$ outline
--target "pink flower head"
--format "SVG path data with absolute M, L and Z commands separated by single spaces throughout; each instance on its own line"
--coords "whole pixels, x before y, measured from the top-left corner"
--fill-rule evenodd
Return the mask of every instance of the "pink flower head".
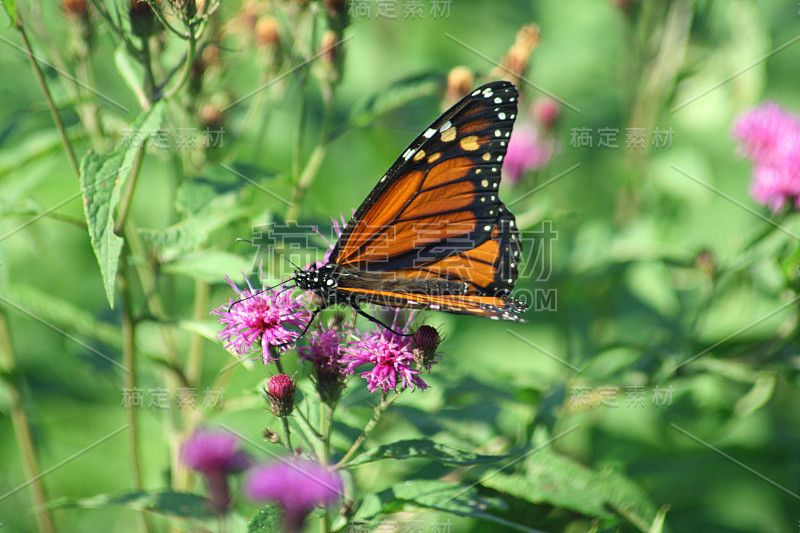
M 339 347 L 345 343 L 345 335 L 341 329 L 336 327 L 329 328 L 321 327 L 306 336 L 307 338 L 308 346 L 299 347 L 298 352 L 302 359 L 313 362 L 314 364 L 328 367 L 338 365 L 341 356 Z
M 242 470 L 249 465 L 249 457 L 240 449 L 238 440 L 231 435 L 224 433 L 207 430 L 198 430 L 184 443 L 181 452 L 181 459 L 190 468 L 203 474 L 209 495 L 208 504 L 216 512 L 222 514 L 226 513 L 230 506 L 231 496 L 227 479 L 228 475 Z
M 554 148 L 552 140 L 543 139 L 538 128 L 531 125 L 523 123 L 513 130 L 508 145 L 507 153 L 503 163 L 502 170 L 506 180 L 512 184 L 518 182 L 523 175 L 530 170 L 536 170 L 545 166 L 553 156 Z
M 367 333 L 344 347 L 342 360 L 346 365 L 346 371 L 351 374 L 356 373 L 356 368 L 369 363 L 373 368 L 357 373 L 367 380 L 368 391 L 375 392 L 379 389 L 385 391 L 409 388 L 427 389 L 427 385 L 419 376 L 420 370 L 415 369 L 415 351 L 414 336 L 400 335 L 381 327 L 379 330 Z M 408 333 L 414 317 L 413 312 L 404 327 L 400 329 L 396 326 L 400 312 L 398 309 L 392 328 L 402 333 Z
M 793 200 L 796 206 L 800 209 L 800 117 L 784 110 L 774 103 L 768 103 L 741 114 L 734 125 L 733 136 L 739 141 L 742 152 L 753 162 L 754 178 L 751 188 L 751 193 L 755 200 L 770 207 L 774 211 L 780 210 L 788 200 Z
M 269 350 L 270 345 L 283 345 L 295 341 L 312 315 L 306 305 L 305 296 L 294 297 L 289 290 L 271 289 L 255 291 L 248 280 L 248 288 L 241 290 L 230 278 L 226 278 L 239 297 L 235 304 L 232 299 L 229 304 L 212 311 L 224 325 L 223 331 L 217 336 L 227 342 L 225 348 L 235 354 L 246 354 L 256 345 L 260 347 L 264 364 L 268 364 L 274 360 Z M 288 346 L 282 346 L 285 351 Z
M 198 430 L 184 442 L 181 452 L 182 461 L 193 470 L 208 474 L 222 473 L 227 474 L 240 471 L 247 467 L 249 463 L 248 457 L 240 448 L 238 440 L 230 434 L 208 430 Z
M 287 530 L 293 532 L 300 531 L 307 515 L 317 506 L 327 506 L 336 503 L 343 490 L 343 483 L 338 473 L 330 471 L 320 464 L 305 460 L 299 460 L 291 462 L 278 462 L 259 466 L 250 471 L 245 481 L 244 490 L 250 499 L 259 502 L 274 501 L 281 505 L 284 511 Z

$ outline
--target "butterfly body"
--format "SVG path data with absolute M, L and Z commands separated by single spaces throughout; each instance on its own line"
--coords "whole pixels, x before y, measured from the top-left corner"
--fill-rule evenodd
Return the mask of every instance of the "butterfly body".
M 524 322 L 517 314 L 527 307 L 510 295 L 517 278 L 522 249 L 515 219 L 498 197 L 500 171 L 517 111 L 517 91 L 511 82 L 498 81 L 476 89 L 446 112 L 413 141 L 378 183 L 343 230 L 325 265 L 297 271 L 294 277 L 296 285 L 319 296 L 323 303 L 321 309 L 335 303 L 350 305 L 360 312 L 361 303 L 438 310 L 505 320 Z

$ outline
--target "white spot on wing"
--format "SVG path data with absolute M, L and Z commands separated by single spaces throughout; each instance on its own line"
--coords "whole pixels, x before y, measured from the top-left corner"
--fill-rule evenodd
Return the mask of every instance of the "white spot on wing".
M 424 137 L 430 139 L 436 132 L 436 130 L 432 128 L 430 128 L 426 130 L 423 135 Z
M 442 125 L 439 130 L 440 133 L 445 131 L 449 129 L 452 125 L 453 124 L 449 121 L 448 121 Z
M 501 120 L 505 120 L 506 118 L 506 114 L 502 112 L 498 114 L 498 118 Z
M 502 103 L 502 99 L 500 97 L 496 97 L 494 100 L 494 103 L 498 104 Z

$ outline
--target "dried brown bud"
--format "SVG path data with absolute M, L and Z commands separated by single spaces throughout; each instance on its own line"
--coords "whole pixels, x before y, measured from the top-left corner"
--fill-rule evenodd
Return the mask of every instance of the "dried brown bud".
M 279 27 L 277 19 L 272 16 L 270 16 L 259 18 L 255 26 L 255 37 L 256 41 L 259 46 L 267 47 L 276 46 L 279 42 Z
M 516 44 L 523 47 L 528 50 L 529 54 L 540 42 L 539 26 L 535 24 L 529 24 L 522 27 L 518 32 L 516 36 Z
M 469 68 L 462 66 L 457 66 L 450 70 L 447 79 L 447 89 L 446 98 L 448 102 L 453 103 L 469 93 L 474 84 L 475 78 L 473 72 Z
M 324 0 L 324 4 L 328 11 L 333 15 L 340 15 L 346 13 L 346 0 Z
M 82 17 L 86 17 L 88 14 L 88 5 L 87 0 L 61 0 L 61 4 L 63 9 L 67 14 L 71 16 Z
M 219 105 L 212 103 L 207 103 L 202 105 L 198 113 L 200 121 L 203 127 L 215 130 L 220 129 L 224 121 L 224 114 Z
M 335 65 L 339 56 L 339 42 L 340 40 L 337 34 L 331 30 L 327 30 L 323 35 L 320 46 L 321 58 L 322 62 L 331 65 Z

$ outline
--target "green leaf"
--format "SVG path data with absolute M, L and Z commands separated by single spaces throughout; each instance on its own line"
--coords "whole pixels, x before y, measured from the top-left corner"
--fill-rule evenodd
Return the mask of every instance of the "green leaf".
M 138 149 L 161 124 L 163 109 L 163 102 L 157 102 L 150 111 L 144 113 L 132 124 L 131 131 L 135 133 L 128 139 L 123 139 L 113 153 L 100 155 L 90 152 L 81 160 L 80 179 L 86 217 L 92 246 L 98 261 L 103 279 L 107 298 L 112 309 L 114 305 L 116 275 L 123 243 L 123 239 L 114 233 L 115 211 L 120 199 L 120 192 L 124 187 Z
M 370 123 L 379 116 L 404 105 L 423 96 L 434 94 L 442 81 L 442 76 L 437 73 L 426 73 L 399 80 L 383 90 L 370 97 L 355 107 L 350 117 L 349 122 L 351 126 L 360 127 Z
M 472 516 L 476 513 L 484 513 L 487 509 L 496 508 L 504 508 L 504 504 L 500 499 L 483 497 L 477 494 L 475 487 L 439 480 L 411 480 L 393 486 L 387 490 L 369 495 L 363 499 L 362 503 L 354 517 L 355 520 L 370 520 L 382 513 L 395 511 L 402 508 L 404 503 L 412 503 L 420 507 L 430 508 L 465 516 Z
M 191 493 L 165 492 L 160 493 L 133 492 L 116 495 L 99 495 L 89 498 L 77 500 L 73 499 L 63 499 L 52 502 L 48 507 L 57 508 L 101 508 L 116 505 L 138 510 L 145 510 L 177 518 L 188 519 L 207 519 L 214 516 L 208 507 L 205 498 Z
M 9 27 L 14 26 L 16 23 L 15 0 L 2 0 L 5 8 L 10 18 L 10 23 Z
M 277 504 L 272 504 L 264 507 L 257 512 L 250 521 L 247 528 L 247 533 L 264 533 L 281 531 L 282 525 L 282 516 L 280 508 Z
M 428 439 L 410 439 L 383 445 L 361 454 L 349 463 L 348 467 L 360 465 L 385 459 L 400 459 L 421 458 L 432 459 L 446 465 L 459 465 L 468 466 L 495 462 L 506 458 L 509 456 L 502 456 L 484 455 L 465 451 L 432 441 Z
M 524 464 L 524 471 L 511 473 L 504 470 L 489 471 L 482 478 L 481 485 L 535 504 L 546 504 L 575 511 L 587 516 L 600 518 L 610 516 L 610 511 L 614 510 L 642 531 L 646 531 L 656 518 L 656 509 L 641 489 L 624 476 L 610 469 L 596 472 L 567 457 L 558 454 L 547 448 L 542 448 L 529 455 Z
M 144 92 L 142 87 L 143 73 L 143 69 L 140 63 L 132 59 L 124 45 L 120 45 L 116 50 L 114 54 L 114 58 L 115 64 L 120 75 L 125 82 L 132 90 L 139 100 L 144 100 Z
M 227 275 L 233 272 L 249 271 L 252 266 L 251 261 L 230 253 L 213 251 L 201 251 L 201 252 L 183 254 L 172 261 L 162 265 L 162 270 L 167 273 L 185 275 L 192 278 L 208 282 L 220 282 Z
M 776 383 L 776 374 L 769 372 L 764 372 L 759 375 L 751 390 L 737 401 L 734 410 L 737 416 L 742 417 L 747 417 L 767 403 L 772 397 Z

